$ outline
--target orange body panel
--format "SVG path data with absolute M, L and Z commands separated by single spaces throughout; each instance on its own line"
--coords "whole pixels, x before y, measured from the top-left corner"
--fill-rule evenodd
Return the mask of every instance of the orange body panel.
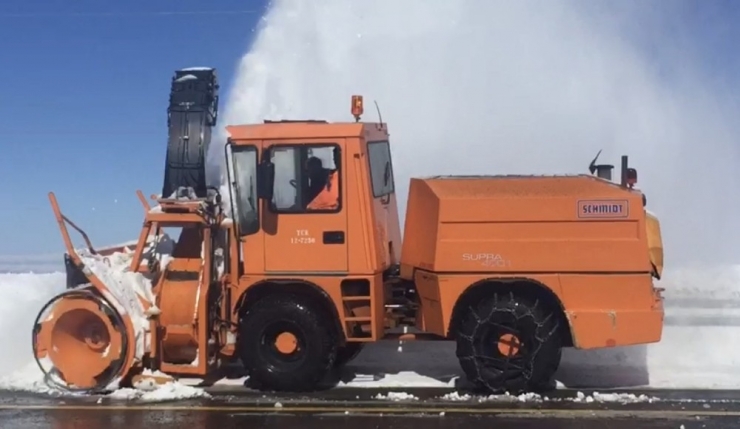
M 633 272 L 651 273 L 651 267 L 647 249 L 645 218 L 641 193 L 624 190 L 611 183 L 589 176 L 568 176 L 564 177 L 520 177 L 412 179 L 406 221 L 402 265 L 440 272 L 586 273 Z M 578 211 L 586 203 L 615 205 L 622 211 L 611 216 L 591 216 Z
M 500 177 L 444 177 L 412 180 L 407 211 L 401 274 L 415 282 L 421 298 L 424 330 L 443 335 L 447 334 L 454 305 L 467 288 L 482 281 L 501 279 L 525 279 L 546 287 L 557 297 L 571 326 L 574 346 L 581 348 L 605 347 L 658 341 L 661 337 L 663 310 L 652 284 L 653 269 L 648 248 L 645 215 L 641 194 L 592 176 L 504 176 Z

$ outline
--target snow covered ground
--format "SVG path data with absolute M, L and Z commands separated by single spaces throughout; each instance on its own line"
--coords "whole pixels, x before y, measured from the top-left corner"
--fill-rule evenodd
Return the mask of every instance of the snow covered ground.
M 721 268 L 675 271 L 660 283 L 667 289 L 667 317 L 663 340 L 659 344 L 592 351 L 566 350 L 557 378 L 561 387 L 586 388 L 618 388 L 641 387 L 695 389 L 740 388 L 740 327 L 732 325 L 737 311 L 731 304 L 740 301 L 740 267 Z M 0 341 L 6 351 L 0 356 L 0 389 L 55 393 L 44 384 L 39 371 L 32 359 L 30 339 L 31 327 L 37 312 L 48 299 L 63 290 L 65 278 L 62 273 L 47 274 L 0 274 L 0 289 L 4 298 L 0 303 Z M 337 388 L 348 387 L 464 387 L 463 378 L 454 354 L 454 344 L 414 342 L 400 344 L 396 341 L 384 341 L 367 347 L 346 369 Z M 189 398 L 207 396 L 203 390 L 192 386 L 194 379 L 154 389 L 122 389 L 113 393 L 112 398 L 155 400 Z M 218 384 L 242 384 L 243 380 L 221 380 Z M 683 323 L 682 320 L 694 321 L 702 318 L 706 320 L 698 324 Z

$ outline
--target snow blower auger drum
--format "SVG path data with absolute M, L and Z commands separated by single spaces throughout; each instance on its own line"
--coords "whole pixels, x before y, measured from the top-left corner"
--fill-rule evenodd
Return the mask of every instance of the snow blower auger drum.
M 46 383 L 63 390 L 75 392 L 93 393 L 108 390 L 108 386 L 121 380 L 132 366 L 135 346 L 132 340 L 132 326 L 126 315 L 122 315 L 92 288 L 69 290 L 56 296 L 44 305 L 35 322 L 33 332 L 33 350 L 36 361 L 45 376 Z

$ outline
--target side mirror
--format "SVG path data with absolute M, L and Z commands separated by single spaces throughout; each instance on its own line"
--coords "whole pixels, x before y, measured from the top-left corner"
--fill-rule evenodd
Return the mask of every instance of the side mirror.
M 274 164 L 268 160 L 264 160 L 258 165 L 257 178 L 257 190 L 258 198 L 271 201 L 273 197 L 274 186 L 275 168 Z

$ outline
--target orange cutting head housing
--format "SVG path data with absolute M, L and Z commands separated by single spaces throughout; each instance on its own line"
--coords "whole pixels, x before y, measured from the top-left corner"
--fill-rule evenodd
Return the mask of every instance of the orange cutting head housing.
M 124 376 L 131 365 L 130 352 L 135 345 L 131 342 L 130 321 L 91 288 L 79 290 L 70 290 L 54 297 L 39 314 L 34 329 L 34 355 L 41 369 L 54 384 L 67 390 L 87 391 L 104 389 Z

